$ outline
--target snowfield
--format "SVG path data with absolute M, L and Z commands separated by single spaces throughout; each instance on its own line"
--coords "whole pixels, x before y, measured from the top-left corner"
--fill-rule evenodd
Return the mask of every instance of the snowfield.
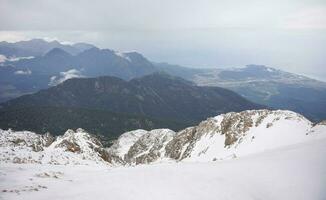
M 49 134 L 42 135 L 27 131 L 0 130 L 0 199 L 63 200 L 101 199 L 128 200 L 235 200 L 326 200 L 326 121 L 315 124 L 298 114 L 290 111 L 251 110 L 237 113 L 232 112 L 209 118 L 195 126 L 176 132 L 168 129 L 136 130 L 124 133 L 108 148 L 104 147 L 99 139 L 95 136 L 82 129 L 68 130 L 61 136 L 54 137 Z
M 230 160 L 211 162 L 191 162 L 167 163 L 147 165 L 139 165 L 135 167 L 111 167 L 103 165 L 55 165 L 33 164 L 20 164 L 6 163 L 0 165 L 0 177 L 1 199 L 31 199 L 35 200 L 52 199 L 67 199 L 71 200 L 94 199 L 99 200 L 103 199 L 124 200 L 178 200 L 182 199 L 189 200 L 208 199 L 233 200 L 322 200 L 326 199 L 326 139 L 319 139 L 274 150 Z

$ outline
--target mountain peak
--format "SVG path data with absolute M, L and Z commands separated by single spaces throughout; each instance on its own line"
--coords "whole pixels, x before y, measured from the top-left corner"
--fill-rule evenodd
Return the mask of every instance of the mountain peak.
M 228 159 L 254 154 L 291 145 L 326 137 L 325 133 L 326 125 L 322 124 L 315 126 L 308 120 L 301 115 L 291 111 L 283 110 L 250 110 L 241 112 L 231 112 L 213 117 L 201 122 L 196 126 L 187 128 L 175 133 L 171 130 L 161 129 L 154 130 L 147 132 L 137 130 L 135 135 L 133 131 L 122 134 L 108 150 L 110 155 L 114 158 L 115 163 L 138 164 L 146 164 L 152 162 L 160 162 L 168 159 L 178 161 L 184 160 L 189 161 L 203 161 L 207 162 L 212 161 Z
M 46 57 L 61 56 L 68 57 L 66 56 L 70 56 L 72 55 L 60 48 L 53 48 L 44 55 Z
M 102 50 L 96 47 L 92 47 L 92 48 L 87 49 L 79 53 L 78 56 L 82 56 L 89 55 L 99 54 L 101 51 Z
M 248 64 L 250 65 L 246 65 L 245 68 L 250 68 L 261 69 L 265 69 L 268 68 L 264 65 L 252 64 Z
M 135 51 L 131 51 L 133 52 L 128 52 L 122 53 L 131 60 L 137 62 L 146 60 L 147 62 L 147 59 L 141 54 Z
M 142 77 L 133 79 L 132 81 L 149 82 L 153 82 L 170 83 L 176 83 L 188 85 L 194 86 L 195 84 L 192 82 L 179 77 L 170 75 L 170 74 L 163 71 L 159 71 L 146 75 Z
M 0 130 L 0 137 L 1 147 L 11 147 L 11 153 L 6 162 L 25 163 L 62 164 L 87 164 L 91 162 L 106 163 L 109 159 L 108 155 L 101 143 L 98 139 L 84 130 L 79 128 L 75 131 L 69 129 L 61 136 L 55 138 L 49 134 L 40 135 L 33 132 L 25 131 L 19 131 L 17 132 L 9 130 Z M 25 153 L 20 155 L 19 151 Z M 0 159 L 1 162 L 5 160 Z
M 84 51 L 88 49 L 95 48 L 96 48 L 94 45 L 86 43 L 76 43 L 72 45 L 74 47 L 80 50 L 80 51 Z
M 25 42 L 28 43 L 26 42 L 35 43 L 47 43 L 47 41 L 43 39 L 39 38 L 35 38 L 30 40 L 25 41 L 21 41 L 21 42 Z

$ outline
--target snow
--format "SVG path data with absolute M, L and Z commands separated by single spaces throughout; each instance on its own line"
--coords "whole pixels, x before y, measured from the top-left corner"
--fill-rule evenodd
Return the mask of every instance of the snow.
M 123 134 L 119 137 L 115 143 L 111 146 L 109 150 L 116 155 L 122 158 L 124 157 L 124 155 L 128 153 L 128 151 L 133 144 L 142 136 L 147 133 L 147 131 L 142 129 L 137 129 L 139 130 L 130 131 Z
M 284 111 L 276 110 L 278 111 L 273 111 L 265 118 L 262 121 L 258 126 L 254 126 L 242 135 L 240 140 L 235 144 L 228 147 L 224 146 L 225 139 L 225 135 L 218 133 L 208 132 L 198 141 L 196 143 L 190 158 L 186 159 L 190 161 L 210 161 L 212 160 L 239 157 L 246 155 L 262 152 L 272 149 L 276 149 L 280 147 L 300 143 L 311 140 L 326 137 L 326 126 L 324 125 L 317 126 L 312 130 L 312 123 L 303 117 L 291 111 Z M 215 118 L 217 126 L 221 124 L 221 121 L 225 115 L 220 115 Z M 254 122 L 257 122 L 258 116 L 259 115 L 253 116 Z M 254 111 L 246 111 L 250 113 Z
M 0 163 L 22 163 L 27 164 L 31 163 L 61 165 L 90 165 L 92 164 L 105 165 L 109 164 L 103 160 L 95 149 L 100 147 L 97 141 L 82 129 L 77 129 L 76 132 L 68 129 L 65 134 L 59 137 L 50 145 L 46 147 L 43 135 L 39 135 L 35 133 L 27 131 L 17 131 L 17 132 L 10 130 L 5 131 L 0 129 Z M 77 152 L 72 152 L 68 150 L 63 141 L 67 141 L 74 144 L 81 149 Z M 33 150 L 33 146 L 40 147 L 41 149 L 37 151 Z
M 326 121 L 314 124 L 299 114 L 289 111 L 252 110 L 238 113 L 229 113 L 210 118 L 194 127 L 190 127 L 177 133 L 169 129 L 139 130 L 127 132 L 120 136 L 106 152 L 98 139 L 82 129 L 68 130 L 61 136 L 54 139 L 48 135 L 40 135 L 27 131 L 0 130 L 0 199 L 70 199 L 76 199 L 153 200 L 178 200 L 216 199 L 227 200 L 255 200 L 259 199 L 270 200 L 303 200 L 307 199 L 318 200 L 326 200 Z M 187 156 L 180 158 L 176 157 L 169 157 L 170 153 L 178 150 Z M 226 138 L 233 134 L 238 138 L 233 142 L 225 146 Z
M 128 62 L 132 62 L 131 58 L 127 55 L 125 54 L 127 53 L 123 53 L 118 51 L 114 51 L 115 55 L 120 57 L 128 61 Z
M 198 162 L 188 163 L 182 162 L 170 164 L 141 165 L 134 167 L 118 167 L 114 168 L 101 165 L 66 165 L 49 165 L 0 163 L 0 194 L 3 199 L 31 199 L 35 200 L 44 199 L 81 200 L 85 199 L 144 200 L 175 200 L 194 200 L 203 199 L 208 200 L 225 199 L 240 200 L 255 200 L 259 199 L 270 200 L 287 200 L 291 199 L 300 200 L 322 200 L 326 198 L 326 159 L 324 155 L 326 151 L 326 139 L 318 139 L 257 154 L 231 160 L 199 163 Z

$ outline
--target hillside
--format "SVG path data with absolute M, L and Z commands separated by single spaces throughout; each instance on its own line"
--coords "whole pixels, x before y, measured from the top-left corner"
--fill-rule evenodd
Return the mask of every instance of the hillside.
M 165 119 L 189 123 L 198 122 L 208 117 L 231 111 L 241 111 L 251 109 L 261 108 L 264 107 L 250 102 L 233 92 L 228 90 L 216 87 L 198 87 L 185 80 L 162 73 L 156 73 L 144 77 L 127 81 L 114 77 L 84 78 L 70 79 L 54 87 L 33 94 L 20 97 L 1 104 L 3 110 L 34 106 L 66 107 L 94 109 L 147 116 L 152 118 Z
M 316 122 L 326 118 L 326 83 L 304 76 L 261 65 L 250 65 L 239 68 L 191 68 L 165 63 L 157 63 L 150 61 L 144 56 L 137 52 L 119 52 L 108 49 L 99 49 L 92 45 L 81 43 L 70 45 L 62 44 L 56 41 L 52 42 L 48 42 L 37 39 L 35 40 L 14 43 L 0 42 L 0 102 L 4 102 L 8 100 L 54 86 L 70 78 L 108 76 L 114 76 L 125 80 L 129 80 L 162 71 L 174 76 L 182 77 L 187 80 L 191 81 L 200 86 L 216 86 L 232 90 L 250 101 L 263 105 L 277 109 L 283 109 L 292 110 L 301 114 L 313 121 Z M 6 48 L 9 47 L 8 54 Z M 37 49 L 37 53 L 33 52 Z
M 102 139 L 110 141 L 110 140 L 115 139 L 124 132 L 136 129 L 148 129 L 146 130 L 165 127 L 176 131 L 189 126 L 189 123 L 185 123 L 169 120 L 160 120 L 138 115 L 125 114 L 93 109 L 68 107 L 59 107 L 37 106 L 30 106 L 26 107 L 19 107 L 0 111 L 0 127 L 3 129 L 11 129 L 19 131 L 27 130 L 39 133 L 44 133 L 49 132 L 54 135 L 61 135 L 68 129 L 73 129 L 82 128 L 89 132 L 101 136 L 105 136 Z
M 99 195 L 96 199 L 107 199 L 106 193 L 110 190 L 110 197 L 116 199 L 196 199 L 200 198 L 211 199 L 245 199 L 249 200 L 260 199 L 286 200 L 291 199 L 324 199 L 325 163 L 326 121 L 315 125 L 299 114 L 289 111 L 250 110 L 238 113 L 228 113 L 207 119 L 196 126 L 187 128 L 176 133 L 170 129 L 140 130 L 129 131 L 121 135 L 110 148 L 105 148 L 98 138 L 82 129 L 68 130 L 61 136 L 54 137 L 49 134 L 41 135 L 29 131 L 18 132 L 10 130 L 0 130 L 0 180 L 0 195 L 6 199 L 39 199 L 50 198 L 67 199 L 94 198 L 94 194 Z
M 83 77 L 113 76 L 128 80 L 150 74 L 157 71 L 152 63 L 140 54 L 136 52 L 130 52 L 122 53 L 107 49 L 99 49 L 93 46 L 78 43 L 72 46 L 66 45 L 52 45 L 42 41 L 46 46 L 47 51 L 38 48 L 31 43 L 31 48 L 44 52 L 41 54 L 37 52 L 37 56 L 7 58 L 1 59 L 1 44 L 8 44 L 5 42 L 0 43 L 0 102 L 1 102 L 21 96 L 27 93 L 33 93 L 38 91 L 58 84 L 70 78 Z M 81 51 L 70 50 L 78 47 Z M 31 54 L 22 54 L 26 56 Z
M 87 158 L 81 160 L 98 161 L 115 166 L 125 166 L 154 163 L 171 162 L 210 162 L 234 159 L 304 143 L 321 140 L 326 138 L 326 123 L 313 124 L 301 115 L 290 111 L 251 110 L 236 113 L 232 112 L 216 116 L 203 121 L 196 126 L 186 128 L 177 132 L 167 129 L 140 130 L 129 131 L 121 135 L 109 148 L 105 149 L 99 140 L 93 135 L 82 129 L 72 130 L 68 130 L 63 136 L 59 136 L 55 138 L 49 134 L 41 135 L 26 131 L 24 132 L 17 132 L 10 130 L 6 131 L 0 130 L 0 150 L 3 162 L 10 163 L 14 162 L 15 157 L 25 163 L 53 163 L 48 158 L 57 153 L 57 148 L 71 153 L 62 153 L 63 162 L 54 158 L 54 162 L 59 162 L 58 164 L 65 162 L 83 162 L 72 153 L 82 154 L 85 153 Z M 100 150 L 97 154 L 102 160 L 92 156 L 88 156 L 90 152 L 95 155 L 94 150 Z
M 144 131 L 138 130 L 134 132 L 128 132 L 120 136 L 119 138 L 108 150 L 117 163 L 134 164 L 145 164 L 154 162 L 177 161 L 197 162 L 199 161 L 206 162 L 232 159 L 275 149 L 308 141 L 321 139 L 326 137 L 326 123 L 314 124 L 299 114 L 289 111 L 285 111 L 279 110 L 275 111 L 265 110 L 252 110 L 237 113 L 233 112 L 220 115 L 203 121 L 196 126 L 187 128 L 178 132 L 166 129 L 160 129 L 149 131 Z
M 41 56 L 42 56 L 51 50 L 55 48 L 59 48 L 71 54 L 77 54 L 87 49 L 89 49 L 95 47 L 95 46 L 90 44 L 84 43 L 77 43 L 72 45 L 64 44 L 61 43 L 57 41 L 53 41 L 49 42 L 42 39 L 32 39 L 32 40 L 13 42 L 8 42 L 4 41 L 0 42 L 0 54 L 6 56 L 7 59 L 12 60 L 34 56 L 32 57 Z

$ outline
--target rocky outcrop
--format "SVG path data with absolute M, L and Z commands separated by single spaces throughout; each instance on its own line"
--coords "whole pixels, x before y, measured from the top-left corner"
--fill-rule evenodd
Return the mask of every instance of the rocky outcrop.
M 239 157 L 251 154 L 321 138 L 326 136 L 326 122 L 321 122 L 315 125 L 299 114 L 289 111 L 275 110 L 277 111 L 265 110 L 252 110 L 237 113 L 233 112 L 220 115 L 215 117 L 209 118 L 196 126 L 187 128 L 176 133 L 168 129 L 157 129 L 149 131 L 143 130 L 137 130 L 124 133 L 115 141 L 111 147 L 105 149 L 98 138 L 88 133 L 84 129 L 71 130 L 67 130 L 64 135 L 54 138 L 49 134 L 41 135 L 26 131 L 23 132 L 7 131 L 0 130 L 0 162 L 28 163 L 71 164 L 81 164 L 98 163 L 114 165 L 133 165 L 172 161 L 214 161 Z
M 315 126 L 308 120 L 299 114 L 289 111 L 275 110 L 277 111 L 265 110 L 252 110 L 237 113 L 233 112 L 220 115 L 206 120 L 202 122 L 197 126 L 187 128 L 176 133 L 170 130 L 154 130 L 147 133 L 143 132 L 137 137 L 131 136 L 130 132 L 123 134 L 109 150 L 116 145 L 123 139 L 130 141 L 123 150 L 124 154 L 119 157 L 125 164 L 143 164 L 165 160 L 182 161 L 215 161 L 221 159 L 225 159 L 232 158 L 276 148 L 283 146 L 299 143 L 314 138 L 318 132 L 320 136 L 326 136 L 326 132 L 325 127 L 322 123 Z M 118 155 L 117 151 L 112 155 Z M 133 138 L 128 140 L 128 137 Z M 307 136 L 312 135 L 313 137 Z
M 167 129 L 156 129 L 151 131 L 150 131 L 145 134 L 138 139 L 130 148 L 124 158 L 127 163 L 144 164 L 145 164 L 157 161 L 157 160 L 162 158 L 165 154 L 165 148 L 166 144 L 172 140 L 175 133 L 174 131 Z
M 112 161 L 111 156 L 103 147 L 100 141 L 94 136 L 81 129 L 77 129 L 76 131 L 71 130 L 67 130 L 64 135 L 54 138 L 49 134 L 39 135 L 35 133 L 26 131 L 21 132 L 17 132 L 9 130 L 8 131 L 0 130 L 0 161 L 19 163 L 38 163 L 61 164 L 87 164 L 88 162 L 109 163 Z
M 43 135 L 39 135 L 32 132 L 26 131 L 16 132 L 9 129 L 8 131 L 0 131 L 1 135 L 0 146 L 4 147 L 5 146 L 21 147 L 24 146 L 30 147 L 34 152 L 42 151 L 44 147 L 49 147 L 47 146 L 51 145 L 54 140 L 54 138 L 51 134 L 47 133 Z
M 154 162 L 163 158 L 165 154 L 165 147 L 167 143 L 173 139 L 175 132 L 171 130 L 167 129 L 156 129 L 151 131 L 139 130 L 128 132 L 120 136 L 119 138 L 108 150 L 109 153 L 116 158 L 115 163 L 134 164 L 144 164 Z

